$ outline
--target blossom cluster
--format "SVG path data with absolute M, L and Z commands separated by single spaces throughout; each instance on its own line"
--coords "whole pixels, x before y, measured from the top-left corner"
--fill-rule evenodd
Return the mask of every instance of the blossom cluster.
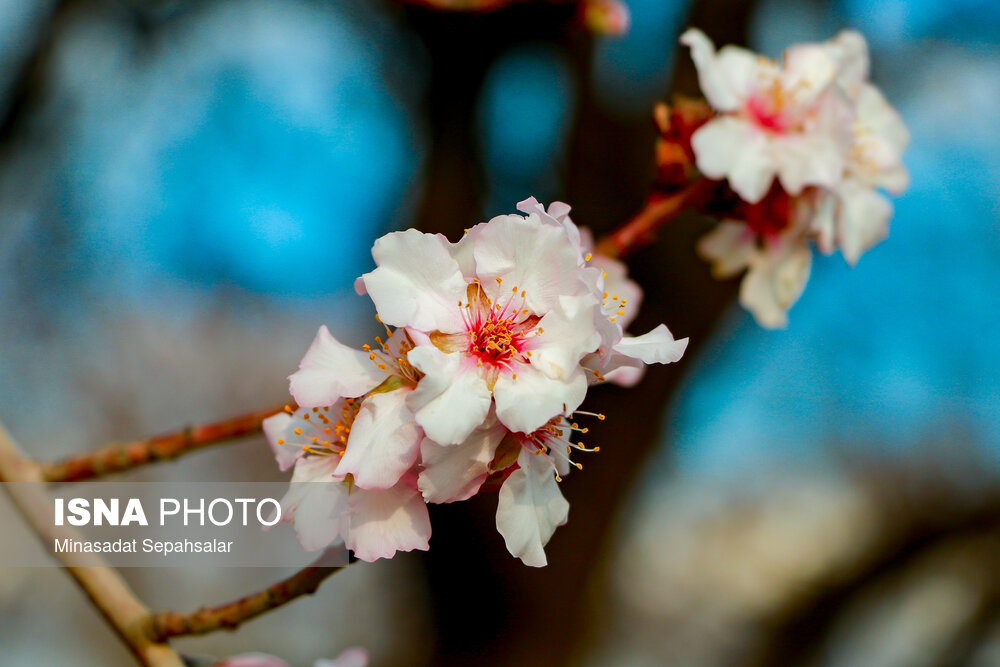
M 574 420 L 591 384 L 608 381 L 630 386 L 638 381 L 646 364 L 676 362 L 686 349 L 687 339 L 676 341 L 664 324 L 636 338 L 625 333 L 638 308 L 642 292 L 616 260 L 594 254 L 592 237 L 569 219 L 569 206 L 556 202 L 547 208 L 532 198 L 517 205 L 522 214 L 502 215 L 468 229 L 458 242 L 412 229 L 383 236 L 372 247 L 376 268 L 356 280 L 356 291 L 371 298 L 386 334 L 360 350 L 345 346 L 324 325 L 290 379 L 290 391 L 298 406 L 265 421 L 265 432 L 282 469 L 294 468 L 291 487 L 282 502 L 283 519 L 293 523 L 303 548 L 315 551 L 341 541 L 362 561 L 391 557 L 396 551 L 426 550 L 431 532 L 427 504 L 466 500 L 487 486 L 499 486 L 496 525 L 509 551 L 530 566 L 546 565 L 544 546 L 569 513 L 558 483 L 573 467 L 583 467 L 571 459 L 574 451 L 593 451 L 573 439 L 588 431 Z
M 787 311 L 801 295 L 810 272 L 812 243 L 827 255 L 838 249 L 852 266 L 864 252 L 886 237 L 893 206 L 880 190 L 899 195 L 907 186 L 908 174 L 900 159 L 910 137 L 900 117 L 868 78 L 869 61 L 865 39 L 855 31 L 843 31 L 829 42 L 800 44 L 787 49 L 780 64 L 734 45 L 717 50 L 704 33 L 692 28 L 682 35 L 681 42 L 689 47 L 707 103 L 707 112 L 673 114 L 661 110 L 661 128 L 666 133 L 660 161 L 684 165 L 684 156 L 691 155 L 699 177 L 725 182 L 732 195 L 730 207 L 720 207 L 721 223 L 699 243 L 699 251 L 711 264 L 716 277 L 730 277 L 745 271 L 739 298 L 762 326 L 773 328 L 787 324 Z M 728 198 L 716 193 L 716 204 Z

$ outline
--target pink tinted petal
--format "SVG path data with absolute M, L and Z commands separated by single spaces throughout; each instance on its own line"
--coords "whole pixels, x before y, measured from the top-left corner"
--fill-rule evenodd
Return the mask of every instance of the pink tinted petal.
M 377 491 L 353 490 L 350 497 L 351 511 L 349 533 L 346 537 L 346 542 L 357 558 L 369 562 L 382 558 L 391 558 L 397 551 L 428 550 L 431 529 L 427 507 L 418 491 L 403 484 L 387 490 Z
M 528 566 L 539 567 L 547 565 L 544 548 L 558 526 L 565 524 L 568 519 L 569 504 L 562 495 L 555 478 L 554 470 L 545 457 L 537 456 L 523 450 L 518 459 L 519 467 L 505 481 L 500 489 L 496 519 L 497 530 L 503 537 L 509 552 L 523 561 Z
M 386 373 L 380 370 L 370 361 L 368 353 L 350 348 L 336 340 L 324 324 L 319 330 L 312 344 L 300 364 L 300 370 L 290 376 L 290 392 L 301 407 L 308 408 L 332 405 L 342 397 L 357 397 L 371 390 L 386 378 Z
M 405 402 L 410 390 L 404 388 L 386 392 L 373 394 L 365 398 L 352 426 L 345 453 L 337 470 L 340 477 L 352 473 L 356 485 L 364 489 L 386 489 L 395 485 L 406 471 L 410 469 L 417 459 L 422 432 Z
M 494 388 L 497 418 L 513 432 L 531 433 L 557 415 L 575 410 L 583 401 L 587 388 L 587 380 L 583 371 L 578 368 L 563 380 L 549 378 L 532 366 L 522 366 L 517 371 L 517 379 L 511 375 L 501 374 Z
M 490 392 L 479 372 L 471 362 L 464 364 L 460 353 L 446 354 L 432 346 L 419 346 L 410 351 L 408 357 L 409 362 L 425 374 L 408 398 L 408 405 L 414 413 L 417 422 L 431 439 L 443 444 L 458 444 L 485 421 L 490 407 Z
M 465 297 L 466 283 L 458 263 L 452 256 L 448 241 L 443 236 L 428 234 L 412 229 L 385 235 L 376 241 L 372 253 L 377 265 L 376 269 L 362 277 L 368 292 L 375 304 L 381 319 L 386 325 L 412 327 L 427 332 L 437 330 L 452 332 L 461 330 L 462 322 L 457 303 Z
M 501 424 L 493 420 L 473 431 L 462 444 L 443 446 L 425 437 L 420 448 L 423 469 L 419 474 L 418 487 L 427 503 L 445 503 L 466 500 L 477 492 L 489 473 L 489 465 L 506 430 Z
M 645 371 L 645 366 L 641 364 L 637 365 L 623 364 L 614 367 L 608 371 L 603 372 L 603 376 L 606 382 L 624 387 L 633 387 L 639 383 L 644 375 Z

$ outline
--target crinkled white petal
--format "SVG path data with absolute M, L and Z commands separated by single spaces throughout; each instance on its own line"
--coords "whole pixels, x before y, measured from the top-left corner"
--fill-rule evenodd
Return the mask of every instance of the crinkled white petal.
M 300 369 L 290 376 L 290 392 L 300 406 L 306 408 L 330 406 L 343 397 L 357 397 L 371 390 L 385 379 L 387 374 L 370 361 L 368 353 L 353 349 L 337 341 L 324 324 L 319 330 L 312 344 L 300 363 Z
M 774 158 L 777 164 L 778 176 L 782 186 L 789 194 L 798 195 L 806 185 L 833 187 L 841 181 L 844 172 L 846 147 L 841 145 L 836 135 L 818 132 L 817 133 L 785 134 L 772 138 Z
M 458 445 L 441 445 L 426 437 L 421 444 L 420 451 L 423 468 L 418 477 L 418 487 L 427 503 L 448 503 L 467 499 L 476 494 L 489 473 L 489 465 L 495 455 L 497 447 L 507 430 L 492 418 L 487 423 L 473 431 L 466 440 Z
M 846 261 L 853 266 L 857 263 L 863 253 L 887 237 L 892 210 L 892 205 L 886 198 L 873 189 L 855 180 L 847 180 L 838 190 L 840 201 L 840 214 L 838 220 L 838 233 L 841 250 Z
M 465 360 L 460 353 L 445 354 L 433 346 L 418 346 L 409 352 L 407 361 L 425 374 L 408 398 L 408 405 L 414 413 L 417 422 L 431 439 L 443 444 L 457 444 L 465 440 L 473 430 L 484 422 L 489 411 L 491 394 L 481 374 L 470 360 Z
M 540 316 L 557 302 L 560 296 L 581 294 L 586 288 L 580 276 L 578 261 L 580 252 L 569 243 L 562 227 L 542 224 L 538 216 L 507 215 L 493 218 L 476 238 L 474 251 L 478 273 L 484 289 L 493 301 L 502 304 L 524 291 L 524 306 Z
M 566 523 L 568 519 L 569 504 L 562 495 L 550 464 L 545 457 L 536 456 L 524 450 L 518 457 L 519 468 L 513 472 L 500 488 L 496 518 L 497 530 L 503 537 L 509 552 L 520 559 L 527 565 L 537 567 L 545 566 L 547 562 L 544 549 L 557 527 Z
M 423 434 L 406 402 L 406 398 L 411 392 L 407 387 L 392 391 L 373 394 L 365 398 L 352 425 L 345 453 L 338 469 L 338 475 L 352 474 L 356 485 L 364 489 L 386 489 L 395 485 L 407 470 L 413 466 L 419 453 L 419 447 Z
M 594 325 L 596 319 L 603 312 L 597 299 L 590 294 L 578 297 L 561 297 L 557 306 L 550 310 L 539 322 L 535 330 L 541 332 L 531 339 L 530 364 L 553 379 L 565 379 L 578 368 L 580 359 L 586 354 L 595 351 L 601 343 L 601 336 Z
M 292 443 L 286 436 L 289 432 L 293 419 L 291 415 L 281 412 L 263 420 L 262 427 L 265 437 L 272 450 L 281 471 L 289 470 L 303 454 L 301 445 Z M 278 444 L 278 440 L 282 440 L 284 444 Z
M 368 491 L 356 488 L 350 493 L 350 526 L 345 539 L 347 547 L 360 559 L 369 562 L 382 558 L 391 558 L 397 551 L 428 550 L 431 528 L 427 507 L 418 491 L 405 484 L 401 483 L 391 489 L 376 491 Z
M 848 166 L 853 176 L 864 179 L 868 184 L 884 188 L 895 195 L 905 190 L 909 183 L 909 174 L 902 162 L 902 155 L 910 140 L 909 132 L 898 112 L 892 108 L 878 89 L 869 84 L 862 84 L 857 100 L 857 117 L 855 123 L 855 143 L 850 155 Z
M 372 253 L 377 265 L 375 270 L 363 276 L 365 286 L 375 305 L 381 319 L 386 325 L 411 327 L 424 331 L 458 332 L 463 326 L 457 303 L 465 297 L 466 283 L 458 263 L 452 256 L 449 242 L 443 236 L 423 233 L 413 229 L 404 231 L 387 234 L 376 241 Z
M 855 94 L 858 86 L 868 78 L 869 66 L 869 61 L 867 45 L 863 36 L 857 30 L 842 30 L 834 39 L 827 42 L 825 46 L 838 63 L 838 82 L 842 88 L 850 94 Z
M 335 456 L 317 456 L 302 458 L 296 463 L 289 489 L 281 502 L 283 520 L 292 521 L 299 541 L 305 551 L 318 551 L 327 547 L 340 536 L 341 516 L 348 511 L 347 490 L 340 478 L 333 477 L 340 458 Z
M 557 415 L 575 410 L 582 402 L 586 394 L 587 380 L 583 371 L 577 367 L 566 379 L 552 379 L 528 364 L 518 368 L 515 380 L 512 375 L 501 374 L 496 383 L 493 394 L 496 404 L 496 413 L 499 420 L 513 432 L 531 433 Z
M 745 223 L 733 221 L 722 221 L 698 241 L 697 249 L 700 255 L 711 263 L 712 274 L 717 278 L 724 279 L 735 275 L 747 267 L 756 250 L 756 238 L 752 230 Z
M 780 240 L 770 244 L 755 257 L 741 284 L 740 301 L 754 316 L 758 323 L 765 328 L 781 328 L 787 325 L 787 311 L 799 298 L 809 277 L 811 262 L 811 252 L 805 240 Z
M 835 81 L 840 73 L 839 64 L 830 51 L 822 44 L 806 43 L 792 46 L 785 51 L 781 72 L 781 86 L 794 103 L 802 107 L 807 107 Z
M 615 352 L 641 361 L 646 364 L 659 363 L 663 364 L 676 362 L 681 359 L 689 343 L 689 338 L 675 340 L 673 336 L 665 324 L 661 324 L 645 334 L 634 337 L 626 336 L 614 348 Z
M 735 111 L 742 105 L 756 79 L 758 66 L 758 57 L 747 50 L 732 46 L 724 47 L 717 55 L 713 44 L 704 33 L 696 29 L 689 29 L 680 37 L 680 42 L 690 48 L 692 58 L 697 69 L 701 89 L 710 105 L 718 111 Z
M 766 194 L 772 183 L 776 170 L 768 137 L 764 132 L 757 129 L 746 118 L 723 116 L 712 119 L 693 134 L 691 141 L 699 170 L 710 178 L 717 179 L 728 178 L 731 187 L 741 198 L 750 203 L 757 203 Z

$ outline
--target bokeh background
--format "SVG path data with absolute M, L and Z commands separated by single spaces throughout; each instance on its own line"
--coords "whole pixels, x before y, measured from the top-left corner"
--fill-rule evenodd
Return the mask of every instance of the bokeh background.
M 990 0 L 760 0 L 628 0 L 633 26 L 624 38 L 592 37 L 576 23 L 572 3 L 529 2 L 484 15 L 440 12 L 388 0 L 0 0 L 0 417 L 35 457 L 49 458 L 280 402 L 290 373 L 321 323 L 358 344 L 377 331 L 372 309 L 350 289 L 355 276 L 371 267 L 370 242 L 381 233 L 411 226 L 454 234 L 531 196 L 571 202 L 576 222 L 606 232 L 641 207 L 654 175 L 652 105 L 675 91 L 696 92 L 690 63 L 675 41 L 686 25 L 775 56 L 791 42 L 826 38 L 842 27 L 858 27 L 870 40 L 874 78 L 911 127 L 911 189 L 897 201 L 891 237 L 849 270 L 840 256 L 821 258 L 785 332 L 761 331 L 733 301 L 735 284 L 713 282 L 692 248 L 706 221 L 683 217 L 630 263 L 648 298 L 636 330 L 661 320 L 694 343 L 682 365 L 652 370 L 638 389 L 592 391 L 591 406 L 610 415 L 591 437 L 603 449 L 563 486 L 573 510 L 549 547 L 550 566 L 531 572 L 507 555 L 493 525 L 494 497 L 434 509 L 432 551 L 354 568 L 330 580 L 318 594 L 228 633 L 179 643 L 190 654 L 217 656 L 262 649 L 302 666 L 356 644 L 369 647 L 376 665 L 827 665 L 841 667 L 1000 666 L 1000 125 L 1000 5 Z M 128 656 L 70 582 L 54 570 L 0 570 L 0 665 L 130 665 Z M 282 576 L 278 570 L 130 570 L 125 576 L 150 605 L 185 609 L 229 599 Z M 262 441 L 253 439 L 132 475 L 137 479 L 280 479 Z M 0 531 L 18 518 L 0 511 Z

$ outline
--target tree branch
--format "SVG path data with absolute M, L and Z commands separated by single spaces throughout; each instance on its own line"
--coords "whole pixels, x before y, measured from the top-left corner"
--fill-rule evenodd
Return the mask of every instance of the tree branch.
M 596 248 L 597 252 L 612 257 L 620 257 L 635 249 L 652 241 L 657 228 L 675 217 L 687 208 L 695 206 L 710 192 L 714 184 L 706 179 L 699 179 L 687 187 L 668 196 L 660 198 L 650 198 L 642 209 L 628 221 L 598 241 Z
M 69 573 L 142 665 L 149 667 L 183 667 L 183 660 L 171 647 L 150 638 L 146 631 L 150 611 L 134 595 L 126 583 L 115 570 L 107 566 L 99 556 L 93 555 L 95 566 L 79 567 L 67 565 L 64 556 L 53 554 L 64 563 Z M 50 502 L 45 490 L 43 470 L 38 463 L 24 456 L 5 428 L 0 423 L 0 482 L 20 482 L 24 484 L 4 484 L 5 489 L 18 509 L 49 550 L 55 539 L 76 538 L 76 533 L 70 529 L 57 528 L 52 524 Z
M 222 629 L 233 630 L 248 620 L 286 604 L 303 595 L 313 594 L 325 579 L 345 568 L 341 567 L 330 567 L 310 566 L 299 571 L 290 577 L 274 584 L 263 590 L 218 607 L 204 607 L 192 613 L 184 613 L 169 611 L 157 613 L 150 619 L 149 634 L 154 640 L 163 642 L 172 637 L 207 634 Z
M 281 411 L 283 407 L 274 407 L 223 420 L 189 427 L 143 440 L 120 444 L 113 444 L 85 454 L 74 456 L 59 462 L 40 465 L 42 479 L 49 482 L 73 482 L 124 471 L 147 464 L 175 459 L 183 454 L 227 441 L 255 434 L 261 431 L 263 420 Z

